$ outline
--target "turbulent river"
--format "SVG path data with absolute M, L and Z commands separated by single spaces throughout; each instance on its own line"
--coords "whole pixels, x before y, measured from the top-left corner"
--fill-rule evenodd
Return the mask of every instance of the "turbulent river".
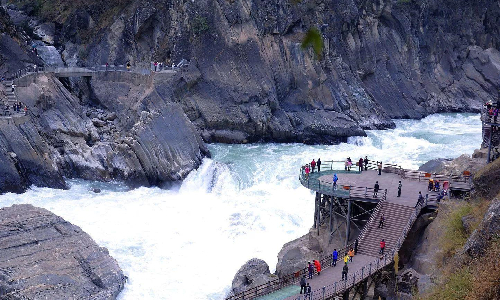
M 234 145 L 213 144 L 209 146 L 213 157 L 205 160 L 199 169 L 192 172 L 180 186 L 172 191 L 155 188 L 141 188 L 130 190 L 118 183 L 107 184 L 72 179 L 69 191 L 33 187 L 24 194 L 7 194 L 0 196 L 0 207 L 21 203 L 28 203 L 48 209 L 89 233 L 98 244 L 107 248 L 129 278 L 119 299 L 223 299 L 230 286 L 234 273 L 249 259 L 254 257 L 265 259 L 273 272 L 277 261 L 277 255 L 283 244 L 306 233 L 313 223 L 313 195 L 298 183 L 299 166 L 314 159 L 342 160 L 349 156 L 355 161 L 362 156 L 399 164 L 408 168 L 417 168 L 428 160 L 436 158 L 454 158 L 464 153 L 470 154 L 481 144 L 481 123 L 478 114 L 436 114 L 421 120 L 396 120 L 396 129 L 381 131 L 369 131 L 367 137 L 350 138 L 348 143 L 336 145 L 268 144 Z M 90 191 L 95 187 L 103 191 L 97 194 Z

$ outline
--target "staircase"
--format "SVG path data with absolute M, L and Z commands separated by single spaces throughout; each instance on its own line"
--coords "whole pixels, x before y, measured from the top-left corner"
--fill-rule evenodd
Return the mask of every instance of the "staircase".
M 380 242 L 383 238 L 387 244 L 383 253 L 386 253 L 394 248 L 408 222 L 408 221 L 415 209 L 411 207 L 389 202 L 383 202 L 380 209 L 377 213 L 370 227 L 359 242 L 358 253 L 371 256 L 378 257 L 380 249 Z M 383 213 L 385 220 L 383 228 L 378 228 L 380 217 Z

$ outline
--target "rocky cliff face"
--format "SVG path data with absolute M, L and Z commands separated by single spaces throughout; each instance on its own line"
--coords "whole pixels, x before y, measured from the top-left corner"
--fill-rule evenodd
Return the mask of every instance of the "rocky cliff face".
M 499 24 L 500 9 L 498 2 L 485 0 L 465 1 L 408 0 L 330 1 L 311 0 L 303 1 L 282 0 L 271 2 L 240 0 L 173 1 L 169 0 L 117 1 L 111 10 L 101 1 L 83 1 L 61 8 L 44 4 L 35 12 L 45 23 L 57 28 L 52 39 L 61 50 L 65 61 L 70 64 L 92 65 L 105 63 L 120 64 L 131 61 L 134 66 L 149 66 L 150 61 L 177 62 L 183 58 L 187 58 L 199 73 L 184 83 L 184 91 L 174 96 L 193 123 L 201 130 L 206 141 L 236 142 L 257 141 L 294 141 L 310 143 L 327 143 L 339 141 L 350 135 L 363 135 L 363 129 L 392 127 L 391 118 L 419 118 L 434 112 L 477 111 L 484 100 L 495 98 L 500 85 Z M 305 32 L 312 27 L 320 28 L 325 46 L 321 58 L 317 61 L 311 51 L 301 51 L 300 44 Z M 13 1 L 23 4 L 31 1 Z
M 77 227 L 44 209 L 36 208 L 30 205 L 13 205 L 15 206 L 0 209 L 0 299 L 115 299 L 124 286 L 126 278 L 115 260 L 109 256 L 107 249 L 99 247 L 87 234 Z

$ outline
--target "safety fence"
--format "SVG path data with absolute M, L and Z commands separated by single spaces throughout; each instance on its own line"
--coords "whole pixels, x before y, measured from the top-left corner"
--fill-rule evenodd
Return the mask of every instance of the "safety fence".
M 31 74 L 42 73 L 82 73 L 105 72 L 129 72 L 144 75 L 148 75 L 156 72 L 156 73 L 177 71 L 183 69 L 180 67 L 166 67 L 150 68 L 128 67 L 125 65 L 96 65 L 98 66 L 80 67 L 65 67 L 43 66 L 34 66 L 26 67 L 15 72 L 6 77 L 6 80 L 9 81 L 22 78 L 26 76 Z

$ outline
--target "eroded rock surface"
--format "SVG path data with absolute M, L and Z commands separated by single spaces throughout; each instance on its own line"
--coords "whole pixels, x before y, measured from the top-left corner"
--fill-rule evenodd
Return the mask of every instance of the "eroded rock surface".
M 126 278 L 116 261 L 110 256 L 107 249 L 98 246 L 89 235 L 84 232 L 78 227 L 44 209 L 34 207 L 30 205 L 15 205 L 0 209 L 0 299 L 115 299 L 125 285 Z
M 256 258 L 252 258 L 252 259 L 248 261 L 239 269 L 234 278 L 232 282 L 232 293 L 236 294 L 254 287 L 264 284 L 273 279 L 273 277 L 270 272 L 269 267 L 265 261 Z

